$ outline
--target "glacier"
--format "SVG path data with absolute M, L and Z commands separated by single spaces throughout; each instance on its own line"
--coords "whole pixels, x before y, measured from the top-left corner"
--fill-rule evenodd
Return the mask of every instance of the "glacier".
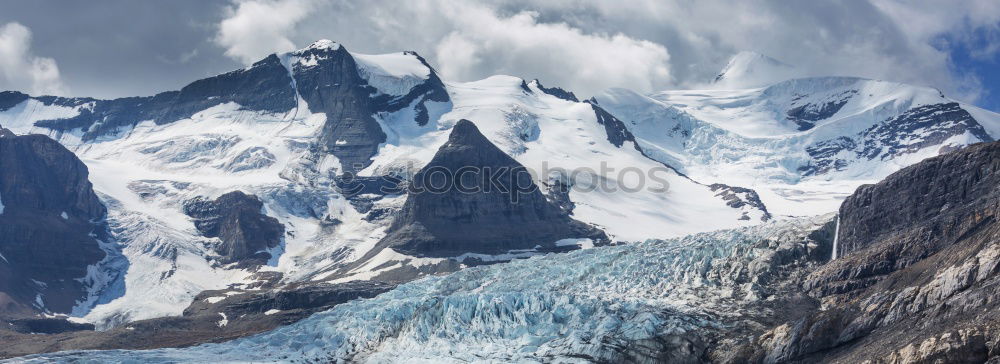
M 568 253 L 537 256 L 508 263 L 468 268 L 448 275 L 428 277 L 402 285 L 374 298 L 351 301 L 274 331 L 219 344 L 206 344 L 189 348 L 140 351 L 78 351 L 30 356 L 18 360 L 29 363 L 64 360 L 87 362 L 399 362 L 453 362 L 486 361 L 551 362 L 694 360 L 704 355 L 705 346 L 713 333 L 736 331 L 751 310 L 767 309 L 755 304 L 773 300 L 773 285 L 792 267 L 808 263 L 810 254 L 829 248 L 829 239 L 816 239 L 813 232 L 832 224 L 834 217 L 830 215 L 772 222 L 752 227 L 696 234 L 679 238 L 580 250 Z
M 327 119 L 325 113 L 313 113 L 295 86 L 296 66 L 320 65 L 319 52 L 302 58 L 302 50 L 276 55 L 275 67 L 291 76 L 287 111 L 250 110 L 236 102 L 217 103 L 169 123 L 137 119 L 90 140 L 84 137 L 99 125 L 58 131 L 37 123 L 65 120 L 92 112 L 101 100 L 83 99 L 61 105 L 29 97 L 0 113 L 0 124 L 19 134 L 46 133 L 75 152 L 90 169 L 93 184 L 107 206 L 114 239 L 104 245 L 112 255 L 126 258 L 96 265 L 88 276 L 96 291 L 72 313 L 104 330 L 147 318 L 179 315 L 204 290 L 246 290 L 258 282 L 257 273 L 281 274 L 280 284 L 332 283 L 371 279 L 395 268 L 423 268 L 443 263 L 444 259 L 414 258 L 388 249 L 368 261 L 358 262 L 385 234 L 388 217 L 402 205 L 406 195 L 362 196 L 363 202 L 349 198 L 335 187 L 342 163 L 336 156 L 311 150 Z M 883 119 L 895 117 L 915 106 L 952 102 L 936 90 L 883 81 L 841 77 L 794 79 L 754 89 L 664 91 L 645 96 L 628 90 L 611 90 L 583 103 L 551 93 L 539 83 L 501 75 L 471 82 L 442 82 L 449 101 L 420 100 L 372 115 L 387 137 L 358 176 L 372 178 L 392 174 L 408 177 L 431 159 L 458 119 L 471 119 L 491 142 L 531 170 L 600 171 L 603 165 L 651 170 L 668 166 L 669 191 L 644 190 L 633 194 L 572 189 L 567 197 L 575 206 L 572 218 L 600 227 L 615 241 L 630 242 L 757 225 L 765 213 L 746 204 L 734 208 L 708 185 L 717 182 L 756 189 L 765 206 L 779 218 L 832 212 L 855 187 L 942 151 L 941 146 L 964 145 L 979 139 L 964 133 L 899 158 L 858 161 L 845 170 L 805 177 L 795 169 L 810 158 L 806 146 L 833 138 L 860 133 Z M 201 237 L 181 208 L 183 201 L 198 197 L 213 198 L 235 189 L 256 195 L 264 202 L 263 212 L 280 220 L 288 232 L 268 263 L 253 271 L 220 264 L 211 246 L 219 240 Z M 358 74 L 374 89 L 372 97 L 399 100 L 437 75 L 418 55 L 406 52 L 381 55 L 353 54 Z M 846 99 L 836 113 L 805 131 L 786 115 L 792 108 L 810 116 Z M 962 104 L 991 137 L 1000 136 L 1000 115 Z M 616 130 L 595 113 L 598 106 L 623 121 L 625 129 Z M 341 49 L 337 42 L 317 41 L 310 49 Z M 547 175 L 537 182 L 544 189 L 565 177 Z M 637 183 L 629 174 L 608 182 L 617 186 Z M 634 134 L 634 140 L 611 141 L 612 134 Z M 512 258 L 535 255 L 530 251 L 489 258 Z M 906 137 L 920 140 L 922 129 Z M 585 177 L 599 179 L 605 176 L 585 172 Z

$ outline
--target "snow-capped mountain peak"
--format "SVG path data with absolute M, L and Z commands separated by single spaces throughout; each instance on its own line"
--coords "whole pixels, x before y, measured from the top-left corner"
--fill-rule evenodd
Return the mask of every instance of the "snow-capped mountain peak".
M 310 44 L 310 45 L 304 49 L 324 49 L 337 50 L 342 46 L 340 44 L 334 41 L 327 39 L 320 39 Z
M 798 70 L 793 66 L 768 56 L 753 51 L 741 51 L 732 57 L 724 68 L 716 77 L 713 82 L 718 88 L 730 88 L 734 89 L 760 87 L 776 82 L 792 78 L 798 76 Z

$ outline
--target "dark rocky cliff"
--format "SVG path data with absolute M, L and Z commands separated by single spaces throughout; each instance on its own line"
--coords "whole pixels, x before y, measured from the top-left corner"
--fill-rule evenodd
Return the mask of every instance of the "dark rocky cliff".
M 413 177 L 410 195 L 377 249 L 387 246 L 410 255 L 441 257 L 457 256 L 466 253 L 499 254 L 518 249 L 553 248 L 556 241 L 571 238 L 590 238 L 600 243 L 608 238 L 599 230 L 570 218 L 565 211 L 546 199 L 534 183 L 524 167 L 495 146 L 469 120 L 460 120 L 454 127 L 448 140 L 426 166 Z
M 87 298 L 87 288 L 78 279 L 87 275 L 87 267 L 97 263 L 105 257 L 97 239 L 107 239 L 106 209 L 94 192 L 88 178 L 88 169 L 74 154 L 55 141 L 43 135 L 16 136 L 0 127 L 0 206 L 0 289 L 0 313 L 13 311 L 28 312 L 32 310 L 68 313 L 77 302 Z
M 195 227 L 206 237 L 219 238 L 222 242 L 215 249 L 220 256 L 221 263 L 239 263 L 244 266 L 248 266 L 265 264 L 273 257 L 266 251 L 280 245 L 284 232 L 284 226 L 277 219 L 265 215 L 261 210 L 264 204 L 255 196 L 246 194 L 240 191 L 234 191 L 223 195 L 214 200 L 199 198 L 186 202 L 184 206 L 184 212 L 194 218 Z
M 1000 223 L 1000 143 L 982 143 L 930 159 L 897 172 L 878 184 L 862 186 L 841 206 L 837 259 L 805 272 L 799 284 L 801 290 L 823 303 L 812 313 L 774 326 L 742 348 L 744 354 L 733 361 L 768 362 L 808 362 L 829 361 L 852 362 L 983 362 L 1000 360 Z
M 373 116 L 375 105 L 370 95 L 376 92 L 358 73 L 354 59 L 343 46 L 315 44 L 312 47 L 293 53 L 297 57 L 316 61 L 310 64 L 297 63 L 292 65 L 300 95 L 308 104 L 311 111 L 315 113 L 325 113 L 327 118 L 319 138 L 319 144 L 322 150 L 338 157 L 344 170 L 353 172 L 361 169 L 370 164 L 370 159 L 377 151 L 379 144 L 385 142 L 386 136 Z
M 319 145 L 322 150 L 338 157 L 344 171 L 353 173 L 369 165 L 380 144 L 385 142 L 387 137 L 374 117 L 377 112 L 395 112 L 416 102 L 418 124 L 423 125 L 427 123 L 428 113 L 423 101 L 434 101 L 445 102 L 449 100 L 443 84 L 427 63 L 415 53 L 409 52 L 431 71 L 428 80 L 410 90 L 408 94 L 401 96 L 382 95 L 358 73 L 358 66 L 352 55 L 341 45 L 327 41 L 320 41 L 305 49 L 292 53 L 297 57 L 314 61 L 309 63 L 297 63 L 292 65 L 299 94 L 308 104 L 311 112 L 326 114 L 327 120 L 319 137 Z

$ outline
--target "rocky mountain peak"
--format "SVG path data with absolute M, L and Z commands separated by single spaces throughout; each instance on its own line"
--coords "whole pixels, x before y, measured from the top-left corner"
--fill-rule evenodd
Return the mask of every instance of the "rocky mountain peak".
M 304 49 L 328 50 L 337 50 L 343 47 L 338 43 L 328 39 L 320 39 L 310 44 L 310 45 Z
M 376 249 L 390 247 L 398 251 L 417 256 L 452 257 L 466 253 L 501 254 L 520 249 L 556 249 L 558 240 L 589 238 L 600 244 L 608 239 L 599 230 L 570 218 L 567 213 L 545 198 L 534 183 L 526 168 L 491 143 L 472 122 L 464 119 L 455 124 L 447 142 L 438 151 L 430 162 L 414 176 L 410 193 L 402 210 L 392 224 L 387 235 Z

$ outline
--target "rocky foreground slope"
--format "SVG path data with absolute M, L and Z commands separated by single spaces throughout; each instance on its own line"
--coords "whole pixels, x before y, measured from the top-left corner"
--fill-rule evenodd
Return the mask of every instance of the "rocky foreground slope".
M 823 302 L 823 309 L 799 320 L 792 320 L 765 333 L 754 343 L 751 358 L 764 361 L 811 360 L 823 359 L 856 362 L 870 359 L 876 362 L 980 362 L 1000 358 L 1000 311 L 997 304 L 1000 295 L 1000 222 L 1000 143 L 980 144 L 905 168 L 878 184 L 860 187 L 841 207 L 839 237 L 836 248 L 838 258 L 809 273 L 801 288 Z
M 477 267 L 409 283 L 371 299 L 355 300 L 275 331 L 226 343 L 149 351 L 69 352 L 37 357 L 28 361 L 79 358 L 107 361 L 292 361 L 339 360 L 372 362 L 425 359 L 446 362 L 485 360 L 514 361 L 619 362 L 984 362 L 1000 356 L 996 283 L 1000 276 L 1000 226 L 996 221 L 1000 199 L 1000 143 L 987 143 L 943 155 L 899 171 L 880 184 L 862 187 L 846 201 L 837 215 L 772 222 L 759 226 L 628 245 L 605 247 L 531 258 L 506 264 Z

